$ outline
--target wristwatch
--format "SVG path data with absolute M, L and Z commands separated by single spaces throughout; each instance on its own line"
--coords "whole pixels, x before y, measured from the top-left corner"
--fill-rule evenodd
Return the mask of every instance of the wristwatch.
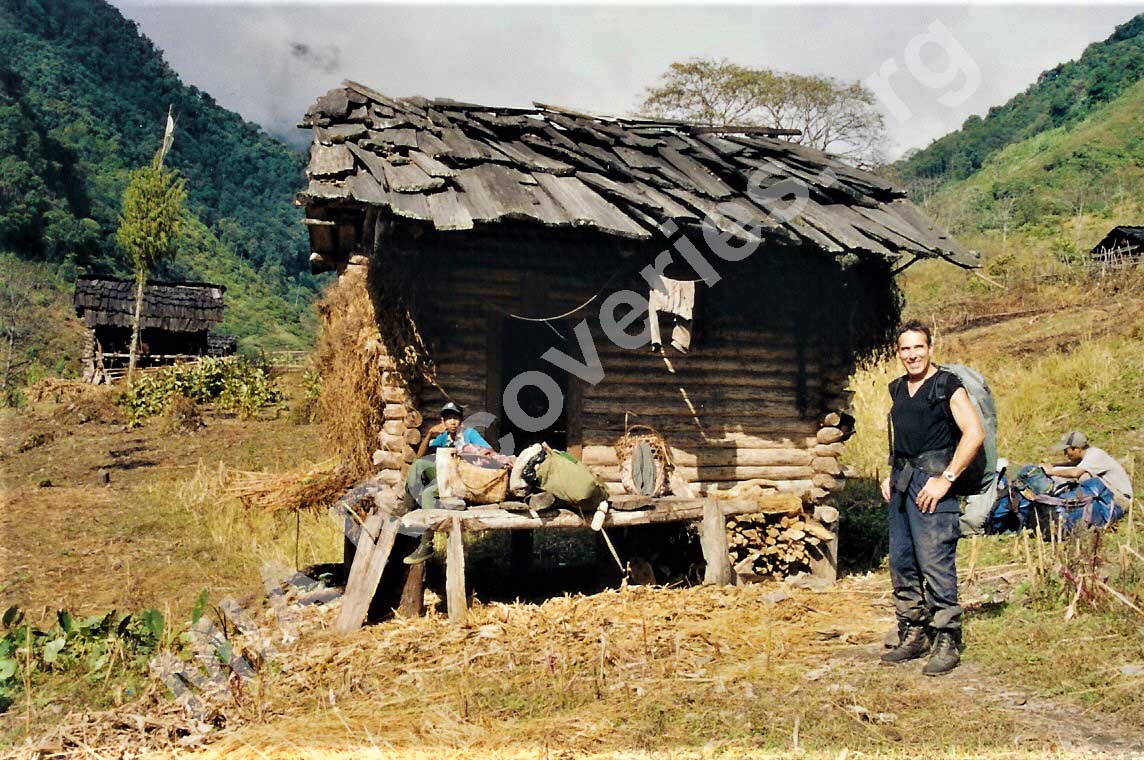
M 941 475 L 945 480 L 952 484 L 957 480 L 957 476 L 949 470 L 945 470 Z

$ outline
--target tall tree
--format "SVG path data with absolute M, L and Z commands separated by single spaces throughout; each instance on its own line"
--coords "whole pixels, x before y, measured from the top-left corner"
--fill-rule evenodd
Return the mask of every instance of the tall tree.
M 680 119 L 710 126 L 763 126 L 801 130 L 800 143 L 846 157 L 865 165 L 877 164 L 883 158 L 880 148 L 885 136 L 884 119 L 875 106 L 875 95 L 859 82 L 847 83 L 826 77 L 795 74 L 741 66 L 725 60 L 693 59 L 685 62 L 672 63 L 656 85 L 647 89 L 640 111 L 652 117 Z
M 185 198 L 185 182 L 176 171 L 164 168 L 163 161 L 172 139 L 174 123 L 168 114 L 167 129 L 161 146 L 150 164 L 133 171 L 123 197 L 122 211 L 116 236 L 119 244 L 131 258 L 135 277 L 135 305 L 132 323 L 132 335 L 129 353 L 128 384 L 132 381 L 138 355 L 144 288 L 148 274 L 158 260 L 175 257 Z

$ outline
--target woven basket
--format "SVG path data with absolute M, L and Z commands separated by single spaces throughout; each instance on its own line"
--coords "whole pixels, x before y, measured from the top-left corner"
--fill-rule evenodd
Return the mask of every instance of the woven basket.
M 625 435 L 618 439 L 614 446 L 620 466 L 620 478 L 626 492 L 654 497 L 664 496 L 670 494 L 670 476 L 674 466 L 671 459 L 670 450 L 664 438 L 654 428 L 644 425 L 631 425 L 626 428 Z M 645 442 L 650 447 L 655 464 L 654 485 L 651 489 L 652 493 L 643 493 L 637 486 L 633 477 L 632 469 L 634 448 Z

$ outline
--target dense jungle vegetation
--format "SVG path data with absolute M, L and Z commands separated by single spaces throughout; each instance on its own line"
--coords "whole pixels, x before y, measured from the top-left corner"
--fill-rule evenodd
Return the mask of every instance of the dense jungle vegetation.
M 137 27 L 107 3 L 89 0 L 3 0 L 0 4 L 0 192 L 0 253 L 30 265 L 20 269 L 21 276 L 59 285 L 59 296 L 70 301 L 70 283 L 77 274 L 130 275 L 129 262 L 114 241 L 121 196 L 130 171 L 150 160 L 162 137 L 167 110 L 171 107 L 177 126 L 168 164 L 186 177 L 189 217 L 180 255 L 153 273 L 153 278 L 215 281 L 228 287 L 225 330 L 238 336 L 246 348 L 300 348 L 310 343 L 314 325 L 308 308 L 318 284 L 308 273 L 306 235 L 291 198 L 304 181 L 304 155 L 215 103 L 209 94 L 184 84 Z M 27 333 L 33 326 L 18 324 L 32 310 L 6 297 L 1 305 L 5 332 Z M 61 369 L 51 363 L 41 371 Z M 15 360 L 29 362 L 26 353 Z

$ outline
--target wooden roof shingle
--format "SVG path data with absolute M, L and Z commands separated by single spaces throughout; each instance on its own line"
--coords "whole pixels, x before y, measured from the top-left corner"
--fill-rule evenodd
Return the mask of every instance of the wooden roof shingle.
M 978 266 L 980 258 L 924 216 L 900 191 L 881 178 L 821 152 L 780 138 L 788 130 L 720 129 L 674 121 L 588 115 L 535 102 L 533 109 L 487 107 L 442 99 L 392 98 L 349 80 L 320 98 L 307 112 L 300 126 L 314 129 L 308 187 L 298 194 L 300 203 L 355 201 L 428 223 L 440 230 L 466 230 L 475 224 L 524 219 L 555 227 L 586 227 L 624 238 L 649 241 L 665 221 L 694 225 L 727 202 L 749 210 L 760 220 L 759 231 L 776 239 L 806 243 L 839 254 L 867 252 L 893 259 L 939 257 L 964 267 Z M 791 214 L 793 194 L 805 197 Z
M 141 324 L 142 329 L 160 329 L 176 332 L 199 332 L 221 323 L 223 316 L 223 295 L 226 287 L 207 283 L 176 283 L 150 282 L 145 285 Z M 77 278 L 74 295 L 74 305 L 77 314 L 88 328 L 100 326 L 131 327 L 134 312 L 135 280 L 90 276 Z

